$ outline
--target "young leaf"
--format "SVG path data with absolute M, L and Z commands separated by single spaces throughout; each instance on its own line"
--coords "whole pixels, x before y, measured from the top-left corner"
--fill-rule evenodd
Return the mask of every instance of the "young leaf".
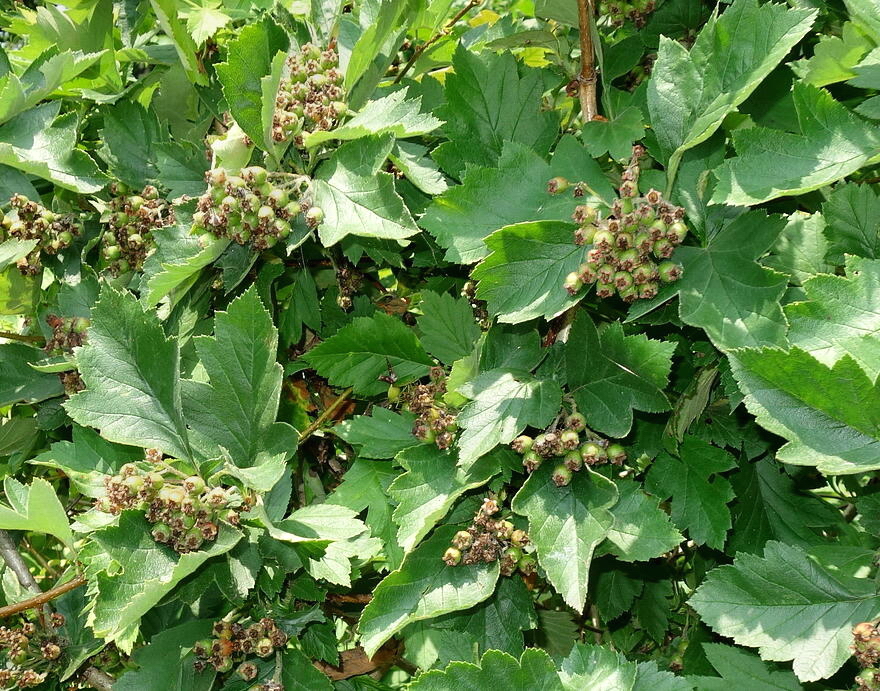
M 625 479 L 615 481 L 620 498 L 611 511 L 614 517 L 614 523 L 607 536 L 607 550 L 623 561 L 646 561 L 662 555 L 676 547 L 684 539 L 671 523 L 669 517 L 659 506 L 659 500 L 643 491 L 637 482 Z
M 336 426 L 333 431 L 349 444 L 358 446 L 358 457 L 365 458 L 389 459 L 395 457 L 398 452 L 421 443 L 411 432 L 416 417 L 408 411 L 397 413 L 379 406 L 373 408 L 371 416 L 362 415 L 350 417 Z
M 474 319 L 473 309 L 465 298 L 454 298 L 447 293 L 440 294 L 425 290 L 422 294 L 421 308 L 424 315 L 417 320 L 422 333 L 421 341 L 427 351 L 442 362 L 449 365 L 470 354 L 481 332 Z
M 70 549 L 74 550 L 74 540 L 66 513 L 52 485 L 42 478 L 35 478 L 30 485 L 25 486 L 10 476 L 4 480 L 4 490 L 9 506 L 0 505 L 0 529 L 29 531 L 48 534 L 58 538 Z
M 532 474 L 512 500 L 511 509 L 529 518 L 528 535 L 535 546 L 538 559 L 550 582 L 568 605 L 578 611 L 583 610 L 587 593 L 589 572 L 594 550 L 608 535 L 614 520 L 610 509 L 618 499 L 616 487 L 610 480 L 589 470 L 574 473 L 571 484 L 558 488 L 553 481 L 551 463 L 546 462 Z
M 432 363 L 413 332 L 396 317 L 380 312 L 371 317 L 358 317 L 331 337 L 304 355 L 303 359 L 336 386 L 352 386 L 356 393 L 367 396 L 377 395 L 385 391 L 388 385 L 377 379 L 381 376 L 387 374 L 390 367 L 396 375 L 400 384 L 405 384 L 426 374 Z
M 497 445 L 510 442 L 528 426 L 542 428 L 549 424 L 558 411 L 561 403 L 562 392 L 558 384 L 551 380 L 540 380 L 526 373 L 502 369 L 495 369 L 481 374 L 468 383 L 458 388 L 459 393 L 472 399 L 459 413 L 457 420 L 463 430 L 458 440 L 459 464 L 466 470 L 479 458 Z
M 585 123 L 582 132 L 582 137 L 584 144 L 592 157 L 598 158 L 607 153 L 615 160 L 620 160 L 629 158 L 632 152 L 632 143 L 642 139 L 645 133 L 644 125 L 640 110 L 635 107 L 628 107 L 611 120 L 595 120 Z
M 605 648 L 577 643 L 567 657 L 563 660 L 559 674 L 565 691 L 580 691 L 587 689 L 602 691 L 691 691 L 692 687 L 686 680 L 675 676 L 670 672 L 659 670 L 654 661 L 637 663 L 629 661 L 621 654 Z
M 541 155 L 547 152 L 557 136 L 557 121 L 553 113 L 541 110 L 541 100 L 545 87 L 542 71 L 532 68 L 520 67 L 511 52 L 475 54 L 459 44 L 453 57 L 453 70 L 445 80 L 446 103 L 437 112 L 446 123 L 443 131 L 449 139 L 434 150 L 433 156 L 448 173 L 460 178 L 467 165 L 493 166 L 500 157 L 504 141 L 514 141 L 529 147 Z
M 800 549 L 777 542 L 768 542 L 762 557 L 740 553 L 732 565 L 723 566 L 712 571 L 688 602 L 717 633 L 732 638 L 740 645 L 756 647 L 764 660 L 793 661 L 794 672 L 801 681 L 813 681 L 833 675 L 851 655 L 852 628 L 856 623 L 873 619 L 880 614 L 880 600 L 872 581 L 833 573 L 821 567 Z
M 64 406 L 68 414 L 81 425 L 99 428 L 106 439 L 119 443 L 159 449 L 165 453 L 180 458 L 191 458 L 188 433 L 181 409 L 181 398 L 178 349 L 175 343 L 167 339 L 155 314 L 143 310 L 133 295 L 105 286 L 92 312 L 94 321 L 88 333 L 89 341 L 77 354 L 80 372 L 87 388 L 71 397 Z
M 671 515 L 676 526 L 689 532 L 689 536 L 698 544 L 706 544 L 717 549 L 722 549 L 732 522 L 727 504 L 735 497 L 729 481 L 719 474 L 736 466 L 735 459 L 724 450 L 713 446 L 695 437 L 687 435 L 680 447 L 677 459 L 664 451 L 655 459 L 647 477 L 647 488 L 662 498 L 671 498 Z
M 849 256 L 846 265 L 847 276 L 823 275 L 814 277 L 803 283 L 807 299 L 786 306 L 785 313 L 790 324 L 789 339 L 791 343 L 806 351 L 825 365 L 832 366 L 845 355 L 852 357 L 872 379 L 876 379 L 880 371 L 880 311 L 875 297 L 880 286 L 880 261 Z
M 822 207 L 823 214 L 827 222 L 825 234 L 829 242 L 828 260 L 839 264 L 843 263 L 845 254 L 852 254 L 872 259 L 880 259 L 880 234 L 877 230 L 880 225 L 880 195 L 869 185 L 849 183 L 836 187 Z
M 286 55 L 290 43 L 286 32 L 267 16 L 261 22 L 245 25 L 237 37 L 228 43 L 226 61 L 215 66 L 223 89 L 223 93 L 235 120 L 245 133 L 264 151 L 274 152 L 275 145 L 271 137 L 272 120 L 276 93 L 263 94 L 263 80 L 271 77 L 276 58 L 279 54 Z M 268 97 L 272 107 L 266 110 L 264 102 Z
M 682 247 L 676 254 L 681 260 L 684 268 L 682 277 L 677 284 L 680 298 L 679 313 L 685 323 L 703 328 L 717 347 L 724 349 L 747 346 L 780 345 L 785 343 L 786 322 L 779 301 L 787 286 L 786 277 L 758 264 L 756 260 L 772 246 L 787 224 L 782 216 L 768 216 L 760 211 L 751 211 L 738 217 L 718 232 L 704 248 Z
M 206 458 L 219 458 L 227 451 L 236 467 L 247 468 L 280 462 L 280 468 L 296 447 L 297 432 L 288 424 L 276 421 L 283 374 L 281 365 L 276 362 L 277 332 L 254 287 L 230 303 L 226 312 L 215 313 L 214 336 L 200 336 L 195 339 L 195 347 L 209 382 L 186 380 L 182 381 L 182 397 L 192 445 Z M 262 486 L 253 488 L 268 491 L 280 479 L 278 474 L 266 478 Z
M 502 470 L 502 455 L 512 455 L 511 451 L 502 449 L 482 457 L 466 470 L 456 467 L 456 455 L 448 450 L 442 451 L 433 444 L 421 444 L 401 452 L 396 459 L 406 471 L 396 478 L 389 488 L 389 494 L 398 504 L 394 512 L 394 521 L 398 525 L 397 540 L 405 552 L 410 552 L 418 543 L 447 513 L 457 499 L 466 492 L 481 486 Z
M 434 199 L 420 220 L 420 225 L 430 232 L 445 249 L 447 261 L 471 264 L 483 259 L 488 253 L 484 239 L 499 228 L 518 223 L 544 220 L 569 221 L 578 200 L 567 194 L 552 195 L 547 192 L 547 182 L 554 177 L 560 176 L 572 180 L 585 180 L 604 200 L 612 196 L 611 188 L 597 164 L 585 151 L 575 138 L 567 135 L 560 141 L 549 164 L 542 157 L 526 146 L 515 142 L 506 142 L 496 165 L 489 167 L 470 166 L 464 177 L 461 185 L 453 186 L 444 194 Z
M 669 375 L 674 344 L 651 340 L 642 334 L 626 336 L 619 322 L 613 323 L 599 333 L 586 311 L 582 311 L 576 316 L 566 347 L 566 370 L 569 389 L 577 404 L 578 410 L 585 415 L 589 426 L 599 432 L 616 437 L 624 437 L 632 427 L 633 411 L 659 412 L 669 409 L 669 404 L 663 392 Z
M 683 152 L 709 138 L 721 124 L 725 116 L 745 100 L 749 95 L 809 30 L 816 15 L 816 10 L 793 9 L 781 4 L 769 3 L 761 5 L 755 0 L 735 0 L 719 18 L 711 18 L 700 32 L 690 52 L 676 41 L 663 37 L 648 87 L 648 103 L 652 126 L 667 160 L 667 178 L 673 180 Z
M 539 648 L 528 648 L 519 659 L 497 650 L 490 650 L 484 653 L 478 665 L 465 662 L 453 662 L 442 671 L 434 670 L 419 675 L 408 687 L 413 691 L 447 691 L 454 688 L 469 689 L 485 689 L 502 684 L 508 688 L 523 689 L 538 691 L 563 691 L 563 687 L 549 655 Z
M 393 140 L 390 135 L 360 139 L 344 144 L 319 168 L 316 178 L 316 204 L 324 210 L 325 217 L 319 231 L 320 240 L 326 248 L 337 243 L 348 235 L 395 240 L 401 240 L 420 232 L 409 211 L 395 189 L 392 174 L 378 170 L 390 152 Z
M 401 567 L 384 578 L 374 590 L 372 599 L 362 612 L 359 624 L 362 645 L 368 656 L 372 656 L 389 639 L 409 623 L 468 608 L 481 602 L 493 593 L 499 574 L 499 563 L 449 566 L 442 561 L 442 556 L 456 530 L 455 526 L 446 526 L 438 529 L 425 541 L 405 558 Z
M 430 133 L 443 123 L 431 115 L 421 112 L 421 97 L 407 99 L 407 89 L 401 89 L 369 103 L 349 120 L 332 130 L 318 130 L 306 134 L 303 139 L 305 146 L 311 148 L 331 140 L 350 140 L 368 136 L 389 133 L 401 139 Z
M 792 133 L 760 127 L 738 130 L 732 135 L 737 156 L 727 160 L 715 172 L 718 182 L 712 198 L 713 202 L 734 205 L 754 205 L 783 196 L 802 194 L 835 182 L 856 171 L 880 152 L 880 137 L 875 127 L 861 120 L 832 98 L 828 92 L 798 81 L 793 87 L 793 96 L 800 132 Z
M 743 349 L 731 356 L 732 371 L 745 397 L 746 406 L 761 426 L 789 440 L 777 453 L 777 459 L 787 463 L 815 466 L 825 474 L 839 474 L 865 472 L 879 468 L 878 453 L 880 434 L 880 393 L 877 386 L 851 357 L 846 355 L 830 368 L 800 348 L 794 347 L 787 351 L 776 349 Z
M 584 257 L 584 249 L 572 242 L 573 224 L 544 221 L 535 223 L 522 223 L 502 228 L 485 239 L 491 253 L 472 271 L 472 277 L 479 281 L 477 297 L 487 301 L 491 314 L 506 323 L 518 323 L 540 317 L 550 319 L 576 304 L 580 298 L 569 294 L 562 285 L 569 272 L 576 272 Z

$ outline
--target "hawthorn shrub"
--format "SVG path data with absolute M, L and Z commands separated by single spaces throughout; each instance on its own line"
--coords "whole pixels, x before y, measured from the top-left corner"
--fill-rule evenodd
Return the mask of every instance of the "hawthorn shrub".
M 878 590 L 880 424 L 880 9 L 876 0 L 709 3 L 692 0 L 577 1 L 278 0 L 140 1 L 5 2 L 0 13 L 0 510 L 0 688 L 186 691 L 542 689 L 546 690 L 880 689 L 880 596 Z

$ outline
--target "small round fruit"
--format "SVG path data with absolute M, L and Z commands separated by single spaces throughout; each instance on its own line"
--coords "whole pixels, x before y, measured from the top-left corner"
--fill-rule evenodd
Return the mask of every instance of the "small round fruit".
M 157 523 L 153 525 L 151 533 L 154 540 L 161 543 L 165 543 L 169 541 L 171 536 L 171 529 L 166 523 Z
M 593 247 L 606 251 L 610 250 L 615 245 L 615 236 L 610 230 L 598 230 L 593 237 Z
M 576 449 L 580 443 L 580 438 L 579 433 L 571 429 L 567 429 L 560 434 L 560 440 L 563 450 L 569 450 Z
M 557 487 L 562 487 L 567 485 L 571 482 L 573 475 L 572 471 L 564 464 L 560 464 L 553 469 L 552 476 L 552 480 Z
M 321 207 L 313 206 L 308 209 L 305 216 L 306 223 L 309 228 L 315 228 L 323 222 L 325 215 Z
M 682 276 L 682 267 L 673 261 L 663 261 L 658 267 L 658 272 L 660 280 L 665 283 L 675 282 Z
M 597 273 L 597 282 L 607 284 L 612 282 L 616 269 L 612 264 L 605 264 L 600 266 Z
M 685 238 L 688 232 L 687 226 L 681 221 L 676 221 L 666 229 L 666 237 L 674 244 L 680 244 Z
M 537 561 L 533 555 L 529 554 L 523 554 L 517 564 L 518 570 L 522 573 L 527 576 L 534 574 L 537 570 Z
M 565 177 L 558 176 L 549 180 L 547 184 L 547 191 L 551 194 L 559 194 L 568 190 L 570 186 L 570 183 Z
M 585 442 L 580 448 L 581 457 L 586 465 L 594 465 L 603 462 L 607 457 L 606 450 L 599 444 L 595 442 Z
M 571 450 L 564 455 L 564 465 L 570 470 L 574 472 L 579 471 L 584 463 L 579 450 Z
M 610 298 L 615 294 L 616 290 L 614 284 L 609 282 L 609 283 L 600 282 L 596 284 L 596 293 L 597 297 L 602 298 Z
M 626 290 L 632 286 L 634 282 L 632 274 L 628 271 L 617 271 L 614 276 L 613 282 L 616 288 L 620 291 Z
M 578 274 L 581 280 L 585 284 L 587 284 L 595 282 L 597 278 L 597 267 L 589 263 L 582 263 L 578 269 Z
M 387 393 L 387 397 L 389 401 L 393 403 L 399 400 L 401 392 L 401 388 L 391 383 L 388 388 Z
M 198 495 L 205 491 L 206 485 L 205 481 L 199 476 L 194 475 L 183 480 L 183 487 L 188 494 L 193 495 Z
M 461 561 L 462 555 L 460 550 L 454 547 L 449 547 L 445 552 L 443 556 L 443 561 L 449 566 L 457 566 Z
M 515 529 L 512 533 L 510 537 L 511 542 L 514 546 L 521 547 L 530 543 L 528 534 L 524 531 L 519 529 Z
M 577 272 L 571 272 L 565 277 L 563 286 L 568 293 L 573 296 L 577 294 L 583 288 L 583 282 Z
M 533 438 L 527 435 L 520 435 L 511 442 L 511 447 L 516 453 L 524 454 L 532 448 L 534 442 Z
M 627 458 L 627 454 L 625 449 L 621 444 L 615 443 L 611 443 L 605 451 L 608 457 L 612 463 L 619 465 L 625 462 Z
M 473 536 L 467 531 L 457 531 L 452 540 L 452 545 L 459 550 L 466 550 L 470 548 L 473 543 Z
M 578 432 L 583 431 L 586 427 L 586 419 L 584 415 L 580 413 L 575 412 L 566 417 L 565 424 L 568 429 Z
M 523 465 L 527 472 L 534 472 L 541 464 L 543 460 L 541 456 L 535 451 L 530 449 L 523 454 Z

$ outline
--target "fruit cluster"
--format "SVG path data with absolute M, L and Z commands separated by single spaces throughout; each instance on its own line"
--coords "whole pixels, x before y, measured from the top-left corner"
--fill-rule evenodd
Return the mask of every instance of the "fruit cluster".
M 853 636 L 852 648 L 854 657 L 862 669 L 855 679 L 856 687 L 861 691 L 880 691 L 880 670 L 877 666 L 880 661 L 880 632 L 876 623 L 868 622 L 863 622 L 856 625 L 852 630 Z
M 443 396 L 446 392 L 446 375 L 441 367 L 433 367 L 430 373 L 430 382 L 407 388 L 401 395 L 404 409 L 416 414 L 417 418 L 412 429 L 414 436 L 426 443 L 434 443 L 440 449 L 448 449 L 454 441 L 457 429 L 456 414 L 450 410 L 443 400 Z M 395 392 L 389 390 L 389 396 Z
M 533 555 L 522 550 L 530 542 L 526 532 L 515 528 L 509 520 L 492 518 L 501 511 L 496 499 L 486 498 L 479 509 L 471 526 L 466 530 L 458 531 L 452 539 L 451 545 L 443 555 L 443 560 L 448 566 L 467 565 L 500 561 L 501 575 L 511 576 L 518 570 L 527 576 L 536 571 L 537 564 Z
M 619 198 L 615 200 L 607 216 L 602 217 L 597 206 L 586 204 L 577 206 L 572 217 L 579 226 L 575 233 L 575 244 L 590 246 L 578 271 L 567 274 L 563 287 L 574 296 L 587 284 L 596 283 L 596 295 L 601 298 L 609 298 L 617 294 L 626 302 L 654 298 L 659 290 L 659 283 L 677 281 L 683 272 L 681 266 L 669 260 L 675 249 L 686 238 L 687 228 L 683 221 L 684 209 L 665 202 L 660 193 L 653 189 L 638 198 L 639 159 L 644 152 L 641 146 L 636 145 L 631 163 L 623 172 Z M 550 193 L 558 193 L 569 187 L 569 181 L 555 177 L 547 184 Z M 584 186 L 579 183 L 574 186 L 574 196 L 583 196 Z M 653 259 L 660 260 L 659 266 Z
M 0 627 L 0 647 L 6 654 L 7 665 L 0 670 L 0 688 L 5 689 L 37 687 L 42 684 L 52 670 L 61 660 L 63 652 L 61 638 L 50 630 L 40 630 L 33 622 L 24 622 L 19 627 L 9 628 L 5 626 Z M 49 623 L 52 629 L 57 629 L 64 625 L 64 616 L 54 612 Z
M 146 518 L 152 525 L 152 536 L 157 542 L 166 544 L 179 553 L 197 551 L 206 542 L 213 542 L 217 537 L 221 520 L 237 526 L 240 521 L 240 512 L 249 510 L 249 505 L 236 487 L 225 488 L 220 486 L 208 487 L 203 479 L 196 475 L 182 479 L 175 475 L 154 471 L 144 471 L 132 462 L 121 467 L 119 474 L 105 478 L 106 493 L 95 502 L 98 509 L 115 515 L 124 510 L 144 511 Z
M 9 201 L 13 211 L 6 215 L 0 214 L 0 227 L 5 232 L 0 232 L 0 241 L 7 235 L 13 239 L 25 241 L 37 241 L 36 247 L 27 255 L 18 260 L 17 265 L 22 275 L 36 275 L 42 267 L 40 258 L 41 252 L 53 255 L 70 246 L 75 236 L 81 234 L 82 226 L 74 214 L 56 214 L 38 203 L 20 194 L 14 194 Z
M 628 18 L 639 28 L 644 27 L 650 14 L 654 11 L 656 4 L 655 0 L 632 0 L 628 2 L 624 0 L 603 0 L 599 5 L 599 15 L 609 19 L 611 25 L 615 27 L 622 26 Z
M 332 46 L 324 50 L 310 43 L 306 43 L 299 50 L 288 57 L 286 66 L 289 73 L 287 78 L 283 80 L 277 94 L 272 133 L 273 139 L 278 142 L 289 141 L 292 137 L 298 148 L 303 148 L 303 135 L 320 130 L 331 130 L 348 109 L 342 99 L 344 94 L 342 86 L 343 76 L 338 68 L 339 58 Z
M 523 456 L 523 465 L 528 473 L 534 472 L 547 459 L 556 459 L 552 477 L 555 484 L 560 487 L 568 485 L 572 481 L 573 474 L 585 466 L 593 466 L 609 463 L 620 465 L 626 461 L 627 455 L 623 446 L 600 437 L 587 429 L 585 416 L 576 412 L 565 417 L 565 429 L 561 431 L 553 430 L 540 434 L 533 438 L 526 435 L 519 436 L 511 443 L 511 447 Z
M 132 194 L 130 189 L 122 183 L 115 182 L 110 185 L 110 191 L 113 196 L 109 203 L 109 230 L 103 234 L 101 254 L 113 276 L 132 271 L 140 271 L 146 258 L 156 245 L 152 235 L 154 230 L 170 225 L 174 223 L 174 211 L 172 205 L 160 198 L 157 188 L 151 185 L 146 186 L 139 194 Z
M 82 346 L 86 339 L 86 332 L 90 324 L 90 319 L 77 317 L 65 318 L 54 315 L 48 315 L 46 319 L 47 323 L 52 329 L 52 336 L 47 340 L 44 350 L 47 354 L 52 355 L 71 354 L 74 348 Z M 67 395 L 71 395 L 84 389 L 85 386 L 77 369 L 73 369 L 58 373 Z
M 243 660 L 249 655 L 254 654 L 261 658 L 268 658 L 278 649 L 284 649 L 288 641 L 288 635 L 278 627 L 272 618 L 263 618 L 247 626 L 240 623 L 221 620 L 215 623 L 212 631 L 213 637 L 200 640 L 194 645 L 193 652 L 197 659 L 194 664 L 197 671 L 201 671 L 210 666 L 220 673 L 231 671 L 237 661 L 236 673 L 246 681 L 253 681 L 258 675 L 258 668 L 254 663 Z
M 205 178 L 210 188 L 198 200 L 197 211 L 193 216 L 193 233 L 200 235 L 206 233 L 231 240 L 242 245 L 250 244 L 255 250 L 262 251 L 289 237 L 292 222 L 301 212 L 305 213 L 306 224 L 311 228 L 317 227 L 323 219 L 323 211 L 310 203 L 311 182 L 308 177 L 283 173 L 269 174 L 264 168 L 253 166 L 243 168 L 238 175 L 233 175 L 221 168 L 209 170 Z

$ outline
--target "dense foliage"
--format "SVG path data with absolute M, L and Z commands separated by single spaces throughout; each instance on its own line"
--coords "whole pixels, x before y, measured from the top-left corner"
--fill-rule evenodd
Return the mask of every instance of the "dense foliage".
M 6 3 L 0 13 L 0 550 L 0 688 L 158 690 L 489 689 L 880 689 L 880 517 L 880 1 L 617 0 L 354 0 L 48 0 Z

